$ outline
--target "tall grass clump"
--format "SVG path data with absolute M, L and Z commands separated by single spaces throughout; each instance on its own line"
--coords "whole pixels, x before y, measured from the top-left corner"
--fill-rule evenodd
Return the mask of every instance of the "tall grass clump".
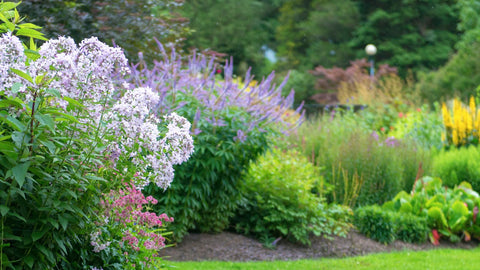
M 170 189 L 165 191 L 152 185 L 144 189 L 146 194 L 161 196 L 155 210 L 175 217 L 175 221 L 172 225 L 177 242 L 190 230 L 206 232 L 220 231 L 226 228 L 237 207 L 241 194 L 239 186 L 242 175 L 253 161 L 268 148 L 270 136 L 276 136 L 278 130 L 288 131 L 298 125 L 298 121 L 290 122 L 291 118 L 284 118 L 291 108 L 294 95 L 293 91 L 285 98 L 280 94 L 285 81 L 278 87 L 273 83 L 274 73 L 256 83 L 252 83 L 253 76 L 247 73 L 243 82 L 234 79 L 232 62 L 227 62 L 224 67 L 216 66 L 214 59 L 194 53 L 186 58 L 182 58 L 174 51 L 168 55 L 163 51 L 163 47 L 159 44 L 160 49 L 164 56 L 161 61 L 156 61 L 150 69 L 143 61 L 132 67 L 130 84 L 154 89 L 160 98 L 158 105 L 164 112 L 174 110 L 192 122 L 192 130 L 195 136 L 195 152 L 190 161 L 176 168 L 175 180 Z M 223 74 L 218 74 L 218 70 L 223 70 Z
M 480 191 L 480 152 L 478 147 L 472 145 L 467 147 L 454 148 L 447 150 L 443 149 L 433 157 L 432 170 L 432 175 L 441 178 L 446 186 L 452 188 L 464 181 L 471 183 L 472 187 L 476 192 Z
M 392 198 L 395 194 L 404 189 L 411 189 L 421 163 L 424 171 L 428 171 L 430 167 L 429 156 L 429 151 L 419 147 L 413 141 L 397 139 L 371 130 L 360 115 L 347 112 L 342 115 L 326 114 L 315 120 L 306 122 L 295 134 L 289 137 L 290 147 L 296 147 L 316 165 L 323 168 L 323 174 L 327 182 L 334 186 L 330 199 L 336 202 L 354 206 L 381 203 Z

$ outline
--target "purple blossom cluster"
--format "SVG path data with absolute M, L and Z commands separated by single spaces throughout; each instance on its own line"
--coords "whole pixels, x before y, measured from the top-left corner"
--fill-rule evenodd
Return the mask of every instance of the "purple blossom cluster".
M 190 122 L 170 111 L 165 119 L 168 129 L 167 134 L 162 138 L 157 126 L 162 122 L 158 115 L 151 112 L 159 105 L 161 97 L 146 86 L 128 90 L 116 101 L 113 94 L 121 92 L 113 77 L 123 76 L 129 72 L 126 58 L 121 48 L 110 47 L 94 37 L 84 40 L 77 46 L 71 37 L 62 37 L 50 40 L 40 47 L 38 59 L 27 59 L 20 41 L 17 37 L 7 33 L 0 38 L 0 89 L 3 89 L 3 94 L 12 97 L 19 96 L 27 102 L 31 101 L 45 89 L 56 89 L 61 97 L 49 97 L 50 106 L 66 109 L 70 99 L 79 101 L 85 109 L 72 113 L 83 124 L 79 129 L 89 133 L 89 127 L 99 127 L 104 136 L 85 136 L 93 140 L 103 139 L 102 143 L 107 146 L 106 155 L 116 162 L 122 154 L 132 159 L 142 177 L 137 184 L 142 187 L 152 182 L 165 189 L 169 186 L 173 178 L 173 165 L 187 161 L 193 151 L 193 140 L 189 133 Z M 24 80 L 19 88 L 14 90 L 14 83 L 22 80 L 13 72 L 12 68 L 26 73 L 35 80 L 35 83 Z M 91 141 L 92 145 L 96 145 L 98 141 Z
M 380 146 L 384 145 L 388 147 L 395 147 L 400 145 L 400 140 L 392 136 L 388 136 L 384 141 L 379 143 Z M 372 138 L 376 139 L 375 140 L 375 141 L 379 141 L 379 134 L 375 131 L 374 130 L 371 134 Z
M 294 93 L 293 89 L 287 97 L 281 96 L 282 88 L 286 82 L 287 78 L 277 87 L 274 82 L 274 73 L 263 79 L 258 83 L 254 83 L 249 69 L 242 84 L 234 79 L 232 61 L 227 61 L 224 67 L 223 80 L 216 74 L 218 68 L 215 63 L 214 59 L 200 54 L 194 53 L 188 57 L 185 64 L 181 57 L 173 51 L 170 55 L 166 54 L 162 45 L 158 44 L 163 56 L 163 61 L 154 61 L 153 68 L 148 68 L 144 61 L 132 66 L 129 80 L 133 87 L 149 87 L 160 96 L 157 112 L 163 114 L 175 111 L 185 105 L 184 101 L 177 101 L 176 97 L 180 94 L 184 94 L 197 100 L 206 107 L 198 109 L 193 125 L 198 128 L 196 124 L 199 119 L 204 119 L 215 126 L 225 125 L 223 119 L 218 118 L 216 112 L 224 110 L 230 107 L 237 107 L 241 108 L 250 114 L 254 120 L 248 123 L 247 129 L 238 133 L 237 140 L 244 140 L 246 135 L 251 129 L 270 123 L 280 123 L 282 132 L 293 129 L 301 123 L 304 117 L 299 117 L 297 122 L 291 123 L 283 117 L 293 104 Z M 301 110 L 301 105 L 296 111 L 298 114 Z M 194 130 L 195 134 L 201 130 Z

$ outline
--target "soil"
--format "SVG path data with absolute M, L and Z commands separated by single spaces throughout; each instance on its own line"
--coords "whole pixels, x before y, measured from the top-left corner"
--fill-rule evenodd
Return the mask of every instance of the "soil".
M 368 254 L 373 253 L 406 250 L 410 250 L 414 251 L 441 248 L 455 248 L 470 249 L 480 246 L 478 241 L 463 242 L 454 244 L 447 241 L 442 242 L 437 247 L 430 243 L 416 244 L 407 243 L 400 241 L 396 241 L 388 245 L 382 244 L 366 237 L 355 231 L 351 231 L 347 237 L 335 237 L 331 240 L 321 237 L 311 237 L 311 246 L 304 246 L 283 240 L 278 241 L 275 249 L 266 248 L 261 242 L 245 236 L 229 232 L 224 232 L 217 234 L 193 233 L 186 236 L 183 241 L 175 246 L 164 249 L 160 252 L 162 257 L 168 260 L 175 261 L 202 261 L 206 260 L 227 261 L 259 261 L 282 260 L 294 260 L 311 258 L 334 257 L 348 257 Z

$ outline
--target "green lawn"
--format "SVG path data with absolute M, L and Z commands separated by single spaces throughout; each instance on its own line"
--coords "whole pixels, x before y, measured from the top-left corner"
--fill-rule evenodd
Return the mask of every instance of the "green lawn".
M 356 270 L 369 269 L 408 270 L 429 270 L 443 270 L 448 269 L 475 270 L 480 269 L 480 247 L 472 250 L 464 250 L 446 249 L 416 252 L 407 251 L 388 253 L 382 253 L 365 256 L 339 259 L 329 259 L 286 261 L 262 262 L 220 262 L 216 261 L 200 262 L 172 262 L 166 263 L 174 266 L 178 269 L 251 269 L 255 270 L 296 269 L 323 269 L 327 270 L 342 269 Z

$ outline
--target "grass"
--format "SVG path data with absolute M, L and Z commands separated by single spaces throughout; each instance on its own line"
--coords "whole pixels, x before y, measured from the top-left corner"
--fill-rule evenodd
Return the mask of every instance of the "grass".
M 166 263 L 176 267 L 172 269 L 193 269 L 197 270 L 206 269 L 250 269 L 254 270 L 297 269 L 314 269 L 318 270 L 353 269 L 359 270 L 368 269 L 411 270 L 423 269 L 424 270 L 445 270 L 449 269 L 475 270 L 480 269 L 480 247 L 472 250 L 450 249 L 442 249 L 416 252 L 408 251 L 375 254 L 364 256 L 336 259 L 330 258 L 314 260 L 283 261 L 261 262 L 221 262 L 215 261 L 193 262 L 170 262 Z

